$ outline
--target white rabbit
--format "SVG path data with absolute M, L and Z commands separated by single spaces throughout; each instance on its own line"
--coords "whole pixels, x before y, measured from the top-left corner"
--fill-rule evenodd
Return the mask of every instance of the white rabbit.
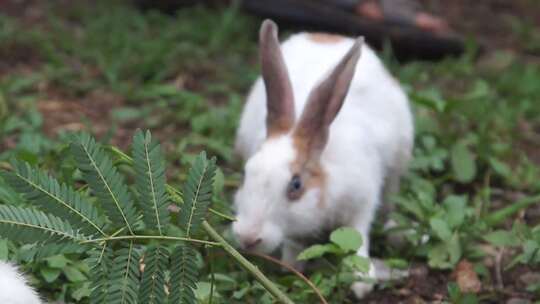
M 298 267 L 303 266 L 296 261 L 297 254 L 309 244 L 309 240 L 341 226 L 353 226 L 363 236 L 364 244 L 358 251 L 359 255 L 368 257 L 370 227 L 377 209 L 385 192 L 398 190 L 400 176 L 407 167 L 413 143 L 413 122 L 408 99 L 399 84 L 387 71 L 374 52 L 359 39 L 323 34 L 300 33 L 292 36 L 280 46 L 277 36 L 277 26 L 271 20 L 265 20 L 260 31 L 260 50 L 262 77 L 257 80 L 247 100 L 237 133 L 236 150 L 246 161 L 244 182 L 235 195 L 237 221 L 233 223 L 233 232 L 242 247 L 251 250 L 270 253 L 282 246 L 282 261 Z M 361 298 L 373 288 L 372 284 L 357 282 L 351 287 L 357 297 Z M 369 276 L 375 277 L 375 269 L 371 267 Z
M 17 271 L 16 267 L 10 264 L 0 261 L 0 303 L 5 304 L 40 304 L 41 302 L 37 294 L 27 283 L 23 276 Z

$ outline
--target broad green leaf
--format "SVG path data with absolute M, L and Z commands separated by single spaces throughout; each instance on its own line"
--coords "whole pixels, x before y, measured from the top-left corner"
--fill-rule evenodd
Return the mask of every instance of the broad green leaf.
M 432 218 L 430 221 L 430 225 L 433 230 L 435 233 L 440 239 L 445 241 L 450 239 L 452 237 L 452 233 L 448 224 L 448 223 L 438 218 Z
M 505 178 L 507 178 L 511 176 L 512 172 L 510 168 L 507 164 L 500 161 L 494 157 L 490 157 L 489 159 L 489 163 L 492 169 L 499 175 Z
M 457 228 L 462 224 L 465 217 L 465 209 L 467 200 L 466 196 L 449 195 L 451 196 L 446 197 L 443 203 L 447 212 L 447 216 L 446 218 L 448 225 L 452 228 Z
M 457 232 L 452 235 L 452 236 L 449 241 L 446 242 L 446 246 L 448 251 L 449 257 L 449 262 L 453 265 L 455 265 L 460 259 L 462 255 L 462 252 L 461 245 L 458 233 Z
M 507 246 L 516 246 L 520 245 L 520 242 L 511 232 L 502 230 L 499 230 L 491 232 L 484 236 L 484 239 L 494 245 L 502 247 Z
M 449 254 L 447 248 L 445 244 L 441 243 L 429 248 L 428 255 L 428 263 L 430 267 L 440 269 L 450 269 L 454 266 L 448 261 L 449 257 Z
M 407 260 L 398 258 L 392 258 L 388 259 L 385 259 L 384 262 L 389 268 L 400 269 L 406 269 L 409 267 L 409 263 Z
M 61 272 L 60 269 L 47 267 L 41 267 L 40 269 L 40 273 L 47 283 L 51 283 L 55 281 L 59 276 Z
M 471 181 L 475 178 L 476 172 L 476 165 L 475 161 L 474 156 L 467 146 L 463 143 L 457 143 L 452 147 L 451 154 L 451 162 L 454 178 L 458 181 L 462 183 L 467 183 Z
M 72 297 L 77 301 L 79 301 L 83 298 L 89 297 L 91 293 L 90 284 L 89 282 L 85 282 L 81 287 L 77 289 L 72 293 Z
M 71 266 L 66 266 L 63 271 L 69 281 L 74 282 L 81 282 L 87 280 L 87 278 L 81 271 L 76 268 Z
M 352 255 L 345 257 L 343 260 L 344 265 L 345 265 L 356 271 L 367 274 L 369 272 L 370 268 L 370 261 L 369 259 L 365 257 L 361 257 L 357 255 Z
M 341 252 L 340 248 L 333 244 L 326 244 L 322 245 L 320 244 L 316 244 L 318 245 L 313 245 L 307 248 L 300 253 L 297 258 L 299 260 L 308 260 L 321 257 L 325 254 L 328 253 L 337 253 Z
M 46 259 L 47 263 L 51 268 L 62 269 L 67 266 L 67 264 L 71 261 L 68 259 L 63 255 L 55 255 L 57 256 L 53 256 Z
M 198 282 L 195 291 L 195 295 L 199 302 L 201 303 L 205 303 L 209 301 L 210 294 L 211 288 L 211 284 L 208 282 Z M 214 285 L 213 297 L 215 298 L 219 297 Z
M 353 228 L 348 227 L 344 227 L 336 230 L 332 232 L 330 236 L 330 240 L 335 244 L 339 246 L 343 251 L 348 252 L 354 252 L 358 250 L 362 245 L 362 238 L 359 232 Z

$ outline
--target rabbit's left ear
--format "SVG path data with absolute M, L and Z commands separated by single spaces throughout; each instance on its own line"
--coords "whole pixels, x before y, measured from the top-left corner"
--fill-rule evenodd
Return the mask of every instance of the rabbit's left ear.
M 294 123 L 295 113 L 292 87 L 286 65 L 281 50 L 277 34 L 278 30 L 277 25 L 272 21 L 267 19 L 263 23 L 260 30 L 259 45 L 260 43 L 260 56 L 262 76 L 265 86 L 267 101 L 267 116 L 266 120 L 267 130 L 267 137 L 283 134 L 289 132 Z
M 306 160 L 318 160 L 328 140 L 329 127 L 339 112 L 347 95 L 357 64 L 361 54 L 361 50 L 364 39 L 360 36 L 351 48 L 326 79 L 325 79 L 312 90 L 308 98 L 307 104 L 294 131 L 293 135 L 299 148 L 305 155 Z

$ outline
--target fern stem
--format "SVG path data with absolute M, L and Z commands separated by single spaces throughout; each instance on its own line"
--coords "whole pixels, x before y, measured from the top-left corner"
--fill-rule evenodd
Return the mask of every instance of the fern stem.
M 206 220 L 202 222 L 204 228 L 210 236 L 212 238 L 217 241 L 228 254 L 232 257 L 244 268 L 254 276 L 269 293 L 281 303 L 290 304 L 295 303 L 284 293 L 271 281 L 254 265 L 245 258 L 236 250 L 220 235 L 215 230 Z
M 148 239 L 157 240 L 183 241 L 202 244 L 216 246 L 221 246 L 222 244 L 218 242 L 207 241 L 203 240 L 183 237 L 161 236 L 162 235 L 157 236 L 149 235 L 128 235 L 126 236 L 121 236 L 101 238 L 82 241 L 81 244 L 90 243 L 95 243 L 120 240 Z
M 128 155 L 116 147 L 115 146 L 111 146 L 110 145 L 109 150 L 115 154 L 123 161 L 128 165 L 132 166 L 133 164 L 133 158 Z M 227 215 L 212 208 L 209 208 L 209 211 L 214 214 L 230 221 L 237 221 L 234 217 Z M 179 195 L 179 191 L 177 190 L 173 187 L 168 184 L 166 186 L 167 191 L 171 194 L 178 195 Z M 239 185 L 239 183 L 234 183 L 235 187 Z
M 233 217 L 220 212 L 211 208 L 209 208 L 209 211 L 215 215 L 221 217 L 230 221 L 236 221 L 236 218 Z

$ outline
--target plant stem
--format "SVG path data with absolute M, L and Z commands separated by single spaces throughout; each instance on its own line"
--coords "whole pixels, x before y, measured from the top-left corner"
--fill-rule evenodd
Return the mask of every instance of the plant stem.
M 126 236 L 108 237 L 105 238 L 93 239 L 80 242 L 83 244 L 87 243 L 91 243 L 107 241 L 124 240 L 143 239 L 164 240 L 179 241 L 183 241 L 203 244 L 217 246 L 221 246 L 221 243 L 189 238 L 183 237 L 162 236 L 144 235 L 130 235 Z
M 321 304 L 328 304 L 328 303 L 324 297 L 318 289 L 307 277 L 290 265 L 287 264 L 273 257 L 264 254 L 247 252 L 242 254 L 247 254 L 262 258 L 266 260 L 281 266 L 285 268 L 293 273 L 307 284 L 314 292 L 317 296 L 321 302 Z
M 207 221 L 203 221 L 203 226 L 212 239 L 220 243 L 221 247 L 232 257 L 244 268 L 253 275 L 270 294 L 275 298 L 282 303 L 289 304 L 295 303 L 290 299 L 271 281 L 254 265 L 245 258 L 236 250 L 224 239 L 214 229 Z

